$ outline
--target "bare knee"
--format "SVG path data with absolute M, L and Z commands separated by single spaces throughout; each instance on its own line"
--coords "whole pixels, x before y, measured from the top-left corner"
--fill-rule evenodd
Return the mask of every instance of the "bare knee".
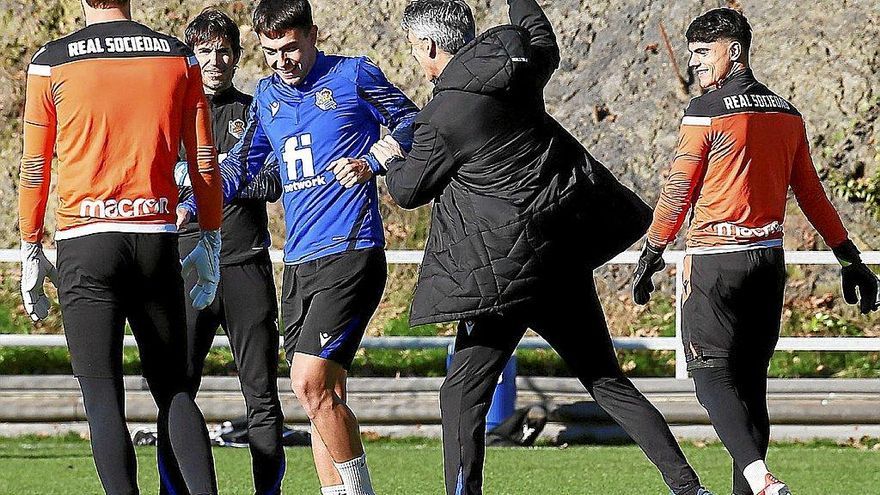
M 333 390 L 327 388 L 324 381 L 312 379 L 307 378 L 296 378 L 291 381 L 292 390 L 308 416 L 311 419 L 322 412 L 330 410 L 334 405 L 334 394 Z

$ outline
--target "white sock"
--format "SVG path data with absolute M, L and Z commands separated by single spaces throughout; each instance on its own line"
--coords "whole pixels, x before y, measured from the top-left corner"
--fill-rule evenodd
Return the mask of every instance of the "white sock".
M 321 487 L 321 495 L 346 495 L 346 493 L 344 485 L 336 485 L 334 486 Z
M 765 488 L 766 476 L 769 472 L 763 460 L 757 460 L 745 467 L 743 471 L 744 476 L 748 482 L 754 494 L 758 494 Z
M 365 454 L 361 456 L 345 462 L 334 464 L 343 481 L 346 495 L 376 495 L 372 487 Z

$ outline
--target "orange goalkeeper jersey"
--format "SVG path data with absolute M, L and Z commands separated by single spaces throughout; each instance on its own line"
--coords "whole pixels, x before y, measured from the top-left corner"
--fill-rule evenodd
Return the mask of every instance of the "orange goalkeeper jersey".
M 221 197 L 208 108 L 203 91 L 199 66 L 191 51 L 183 43 L 130 20 L 94 24 L 44 46 L 34 57 L 28 69 L 24 123 L 24 141 L 20 172 L 19 205 L 21 237 L 29 243 L 41 240 L 54 152 L 58 154 L 58 203 L 56 240 L 103 232 L 175 232 L 177 193 L 173 172 L 181 140 L 185 145 L 202 228 L 215 229 L 220 227 Z
M 731 76 L 720 88 L 693 99 L 686 111 L 682 122 L 678 147 L 669 176 L 663 188 L 648 235 L 649 243 L 663 248 L 675 238 L 691 208 L 692 214 L 687 240 L 688 251 L 692 253 L 728 252 L 767 246 L 781 246 L 788 189 L 792 189 L 800 207 L 828 245 L 835 248 L 849 236 L 825 192 L 812 162 L 802 116 L 792 105 L 755 80 L 750 69 Z

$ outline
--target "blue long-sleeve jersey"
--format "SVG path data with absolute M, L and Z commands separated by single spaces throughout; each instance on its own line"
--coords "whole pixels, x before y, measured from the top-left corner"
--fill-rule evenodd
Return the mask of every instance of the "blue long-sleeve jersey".
M 319 52 L 315 63 L 306 78 L 297 87 L 286 84 L 276 75 L 262 79 L 257 86 L 244 135 L 220 166 L 225 203 L 229 201 L 262 169 L 270 154 L 274 154 L 278 162 L 283 186 L 282 202 L 286 221 L 285 263 L 295 264 L 350 250 L 384 246 L 384 236 L 375 178 L 345 190 L 328 169 L 333 160 L 348 157 L 365 157 L 375 172 L 380 172 L 377 161 L 369 154 L 369 148 L 379 139 L 380 125 L 387 127 L 402 148 L 408 150 L 412 143 L 412 124 L 418 109 L 402 92 L 389 82 L 379 68 L 367 59 L 327 55 Z M 194 202 L 188 201 L 183 206 L 194 213 Z

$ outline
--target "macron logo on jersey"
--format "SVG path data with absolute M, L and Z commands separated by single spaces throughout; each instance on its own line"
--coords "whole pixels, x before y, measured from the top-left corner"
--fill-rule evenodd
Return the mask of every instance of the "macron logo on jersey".
M 716 234 L 723 237 L 732 237 L 749 238 L 766 237 L 783 232 L 783 227 L 779 222 L 775 221 L 764 226 L 753 228 L 744 227 L 729 223 L 722 223 L 715 225 Z
M 93 200 L 82 200 L 80 210 L 80 217 L 87 218 L 100 218 L 104 219 L 125 218 L 163 214 L 170 213 L 168 206 L 170 202 L 168 198 L 162 197 L 160 198 L 149 198 Z

